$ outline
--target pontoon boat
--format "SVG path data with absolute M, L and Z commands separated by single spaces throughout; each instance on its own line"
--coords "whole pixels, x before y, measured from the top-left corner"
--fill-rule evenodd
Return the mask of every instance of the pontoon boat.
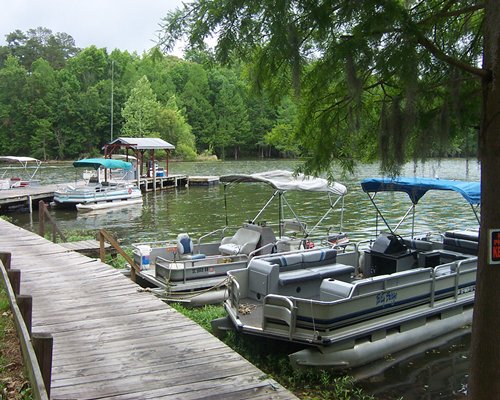
M 154 286 L 175 290 L 205 287 L 219 284 L 226 279 L 227 271 L 245 267 L 253 256 L 285 251 L 291 248 L 302 248 L 315 242 L 317 246 L 326 246 L 330 247 L 344 243 L 349 239 L 342 231 L 343 199 L 346 192 L 346 187 L 338 183 L 330 184 L 324 179 L 301 175 L 295 175 L 291 172 L 278 170 L 248 175 L 228 175 L 220 177 L 220 181 L 224 186 L 225 199 L 228 188 L 239 183 L 258 183 L 270 186 L 273 190 L 271 197 L 255 217 L 235 230 L 229 227 L 226 214 L 226 226 L 202 236 L 194 242 L 187 233 L 180 234 L 176 239 L 160 242 L 134 243 L 134 254 L 136 263 L 141 266 L 142 271 L 139 275 Z M 289 191 L 319 192 L 327 195 L 329 203 L 328 209 L 315 226 L 309 229 L 304 221 L 301 221 L 287 200 L 285 194 Z M 276 226 L 259 220 L 262 216 L 264 211 L 275 199 L 279 200 L 279 222 Z M 330 227 L 319 233 L 326 218 L 338 204 L 341 212 L 340 229 L 334 233 Z M 285 211 L 290 211 L 293 218 L 285 218 Z M 295 236 L 285 236 L 294 230 Z M 214 242 L 213 237 L 220 237 Z
M 97 158 L 83 159 L 72 163 L 76 167 L 93 168 L 96 172 L 94 176 L 89 176 L 84 185 L 68 185 L 63 189 L 55 192 L 54 197 L 54 203 L 59 206 L 75 208 L 80 211 L 87 211 L 127 206 L 134 204 L 142 204 L 142 195 L 140 189 L 133 183 L 129 181 L 121 179 L 110 179 L 113 170 L 128 171 L 132 169 L 132 164 L 121 160 Z M 122 172 L 121 177 L 125 176 Z
M 445 232 L 442 236 L 418 235 L 414 232 L 405 240 L 395 233 L 401 222 L 395 228 L 388 227 L 376 239 L 359 243 L 340 252 L 334 249 L 315 249 L 254 257 L 246 268 L 229 271 L 229 295 L 224 304 L 229 316 L 212 322 L 216 330 L 235 329 L 240 332 L 293 342 L 303 346 L 302 350 L 290 355 L 292 365 L 321 366 L 342 369 L 357 367 L 450 333 L 471 322 L 476 279 L 478 230 L 457 230 Z M 460 193 L 471 206 L 479 224 L 480 183 L 429 179 L 401 178 L 397 179 L 370 179 L 362 182 L 362 188 L 374 203 L 375 193 L 400 191 L 409 194 L 412 205 L 404 220 L 428 190 L 450 190 Z
M 35 177 L 41 165 L 41 161 L 31 157 L 1 156 L 0 160 L 3 164 L 0 173 L 0 189 L 7 189 L 21 187 L 27 187 L 27 186 L 39 184 L 39 180 L 35 179 Z

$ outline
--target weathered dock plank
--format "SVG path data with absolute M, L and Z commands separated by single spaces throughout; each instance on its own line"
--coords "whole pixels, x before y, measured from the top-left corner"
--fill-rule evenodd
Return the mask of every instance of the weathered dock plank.
M 73 242 L 60 243 L 60 245 L 69 250 L 80 253 L 87 256 L 92 257 L 99 257 L 100 247 L 100 242 L 97 240 L 92 240 L 88 239 L 88 240 L 77 241 Z M 117 255 L 117 250 L 112 247 L 109 243 L 105 243 L 104 247 L 107 253 L 113 256 Z
M 105 264 L 68 250 L 0 219 L 0 251 L 12 253 L 12 268 L 21 269 L 21 293 L 33 296 L 32 324 L 34 332 L 51 333 L 54 339 L 51 397 L 55 399 L 192 399 L 206 398 L 229 399 L 294 398 L 293 395 L 210 334 L 147 291 L 142 290 L 120 272 Z

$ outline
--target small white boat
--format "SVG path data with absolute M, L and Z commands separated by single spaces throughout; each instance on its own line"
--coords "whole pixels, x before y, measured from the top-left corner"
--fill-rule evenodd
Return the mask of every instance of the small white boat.
M 255 256 L 280 252 L 312 246 L 331 247 L 344 244 L 348 241 L 347 235 L 342 232 L 344 197 L 347 191 L 344 185 L 337 183 L 329 184 L 325 179 L 293 174 L 289 171 L 269 171 L 263 173 L 221 176 L 220 181 L 224 186 L 224 197 L 226 198 L 227 190 L 238 183 L 268 185 L 273 190 L 269 199 L 253 219 L 236 228 L 225 227 L 206 234 L 193 241 L 187 233 L 179 234 L 177 238 L 165 241 L 140 243 L 134 244 L 134 255 L 136 264 L 140 266 L 142 270 L 139 276 L 154 286 L 174 291 L 198 289 L 221 285 L 226 279 L 226 273 L 230 270 L 246 267 L 250 259 Z M 311 229 L 297 215 L 286 198 L 287 191 L 316 192 L 326 196 L 328 200 L 328 208 L 319 221 Z M 340 228 L 338 233 L 332 233 L 331 226 L 327 227 L 321 224 L 336 207 L 340 212 Z M 273 224 L 259 220 L 262 216 L 265 209 L 277 201 L 279 220 L 277 224 Z M 287 215 L 294 218 L 285 218 L 285 210 Z
M 387 225 L 389 232 L 380 234 L 376 240 L 361 242 L 340 252 L 334 249 L 314 249 L 254 257 L 246 268 L 229 271 L 228 297 L 224 304 L 229 316 L 212 322 L 214 329 L 222 331 L 234 328 L 239 332 L 293 342 L 303 346 L 302 350 L 290 355 L 292 365 L 317 366 L 341 369 L 354 368 L 448 334 L 471 322 L 476 280 L 478 231 L 450 231 L 436 237 L 430 235 L 418 236 L 403 239 L 395 233 L 396 229 Z M 410 178 L 394 180 L 371 179 L 363 181 L 362 187 L 373 202 L 376 192 L 405 191 L 411 199 L 413 212 L 420 198 L 429 190 L 452 190 L 460 193 L 472 207 L 479 223 L 477 212 L 480 202 L 480 184 L 476 182 L 465 182 Z M 382 219 L 386 221 L 375 206 Z
M 0 170 L 0 189 L 8 189 L 38 185 L 40 181 L 34 178 L 36 175 L 41 165 L 41 161 L 37 159 L 30 157 L 6 156 L 0 156 L 0 162 L 2 163 L 2 167 Z
M 54 195 L 54 202 L 57 206 L 75 208 L 79 211 L 87 211 L 121 207 L 137 204 L 142 204 L 142 193 L 134 182 L 123 180 L 112 180 L 106 179 L 111 175 L 112 171 L 128 171 L 132 169 L 132 164 L 121 160 L 97 158 L 80 160 L 73 163 L 74 167 L 92 168 L 96 171 L 95 175 L 90 176 L 84 185 L 68 185 L 64 189 L 56 191 Z

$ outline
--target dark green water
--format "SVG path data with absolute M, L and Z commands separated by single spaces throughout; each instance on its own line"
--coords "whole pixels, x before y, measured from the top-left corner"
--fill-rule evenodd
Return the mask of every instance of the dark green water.
M 114 232 L 123 244 L 145 241 L 162 240 L 176 236 L 179 232 L 187 232 L 194 238 L 225 225 L 224 199 L 222 185 L 212 187 L 195 187 L 144 194 L 144 205 L 89 214 L 53 209 L 51 213 L 64 231 L 76 230 L 93 232 L 101 228 Z M 417 231 L 440 231 L 458 226 L 474 226 L 475 221 L 469 207 L 458 194 L 450 192 L 436 193 L 430 192 L 421 201 L 417 210 Z M 379 176 L 377 164 L 360 166 L 353 176 L 340 177 L 340 172 L 337 180 L 347 186 L 348 193 L 345 199 L 344 230 L 354 239 L 365 238 L 375 230 L 375 211 L 366 194 L 360 189 L 360 181 L 367 177 Z M 292 169 L 298 163 L 289 161 L 240 161 L 234 162 L 184 163 L 170 163 L 171 174 L 202 175 L 222 175 L 232 173 L 251 173 L 277 169 Z M 229 225 L 236 226 L 254 217 L 272 194 L 272 190 L 264 185 L 248 184 L 233 188 L 228 192 L 227 205 Z M 452 159 L 439 163 L 431 162 L 417 168 L 417 176 L 473 180 L 479 180 L 479 166 L 471 162 L 467 176 L 465 161 Z M 316 223 L 329 206 L 324 195 L 290 192 L 286 197 L 299 216 L 310 226 Z M 81 175 L 81 169 L 75 169 L 69 164 L 43 166 L 40 176 L 43 182 L 70 182 Z M 396 223 L 410 205 L 407 196 L 402 194 L 384 195 L 382 208 L 390 222 Z M 37 230 L 36 216 L 21 213 L 11 215 L 14 223 L 31 230 Z M 278 206 L 272 207 L 259 220 L 278 221 Z M 325 223 L 339 230 L 340 216 L 338 211 L 334 211 Z M 408 165 L 404 172 L 407 177 L 413 175 L 413 165 Z M 409 231 L 409 226 L 399 232 Z
M 64 232 L 77 230 L 94 234 L 101 227 L 113 232 L 125 246 L 135 242 L 161 240 L 174 237 L 181 232 L 187 232 L 194 238 L 225 225 L 223 189 L 221 185 L 213 187 L 192 187 L 145 194 L 143 205 L 92 214 L 87 214 L 53 209 L 51 212 Z M 383 399 L 403 398 L 408 399 L 455 399 L 464 393 L 467 378 L 469 335 L 448 345 L 401 363 L 374 378 L 363 382 L 365 389 Z M 425 232 L 432 231 L 436 232 L 457 227 L 473 227 L 478 226 L 470 208 L 460 195 L 450 192 L 428 193 L 420 202 L 417 211 L 416 231 Z M 377 164 L 360 166 L 354 175 L 342 177 L 339 171 L 337 180 L 347 186 L 348 193 L 345 199 L 344 229 L 353 240 L 370 237 L 374 232 L 375 212 L 367 196 L 360 188 L 360 180 L 369 177 L 380 176 Z M 170 173 L 192 175 L 222 175 L 232 173 L 251 173 L 277 169 L 291 169 L 298 164 L 292 161 L 260 161 L 188 163 L 170 163 Z M 240 185 L 231 190 L 227 199 L 229 225 L 237 226 L 255 216 L 272 193 L 271 189 L 260 185 Z M 465 160 L 450 159 L 439 162 L 429 162 L 414 169 L 414 165 L 407 165 L 402 174 L 406 176 L 437 177 L 444 179 L 479 180 L 479 165 L 471 161 L 467 167 Z M 299 193 L 288 193 L 286 197 L 297 213 L 310 225 L 315 223 L 325 211 L 328 204 L 322 195 Z M 42 168 L 40 176 L 42 183 L 70 182 L 81 175 L 69 164 L 46 165 Z M 389 194 L 380 205 L 390 222 L 395 223 L 406 211 L 410 205 L 407 196 L 402 194 Z M 30 230 L 37 231 L 37 214 L 32 216 L 27 213 L 11 213 L 13 223 Z M 259 220 L 278 221 L 277 206 Z M 337 230 L 339 226 L 339 212 L 334 212 L 327 222 Z M 402 234 L 409 231 L 409 227 L 398 232 Z

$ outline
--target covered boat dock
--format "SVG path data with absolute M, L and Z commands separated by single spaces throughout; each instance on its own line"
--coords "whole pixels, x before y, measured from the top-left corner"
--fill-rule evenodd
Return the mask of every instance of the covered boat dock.
M 115 154 L 123 153 L 127 162 L 129 154 L 137 159 L 135 161 L 137 186 L 144 192 L 160 190 L 184 186 L 188 183 L 188 179 L 186 175 L 173 175 L 169 173 L 169 160 L 170 152 L 175 149 L 175 146 L 159 138 L 145 138 L 119 137 L 104 146 L 105 158 L 111 158 Z M 166 153 L 165 162 L 165 167 L 161 167 L 157 160 L 158 151 L 163 151 Z

